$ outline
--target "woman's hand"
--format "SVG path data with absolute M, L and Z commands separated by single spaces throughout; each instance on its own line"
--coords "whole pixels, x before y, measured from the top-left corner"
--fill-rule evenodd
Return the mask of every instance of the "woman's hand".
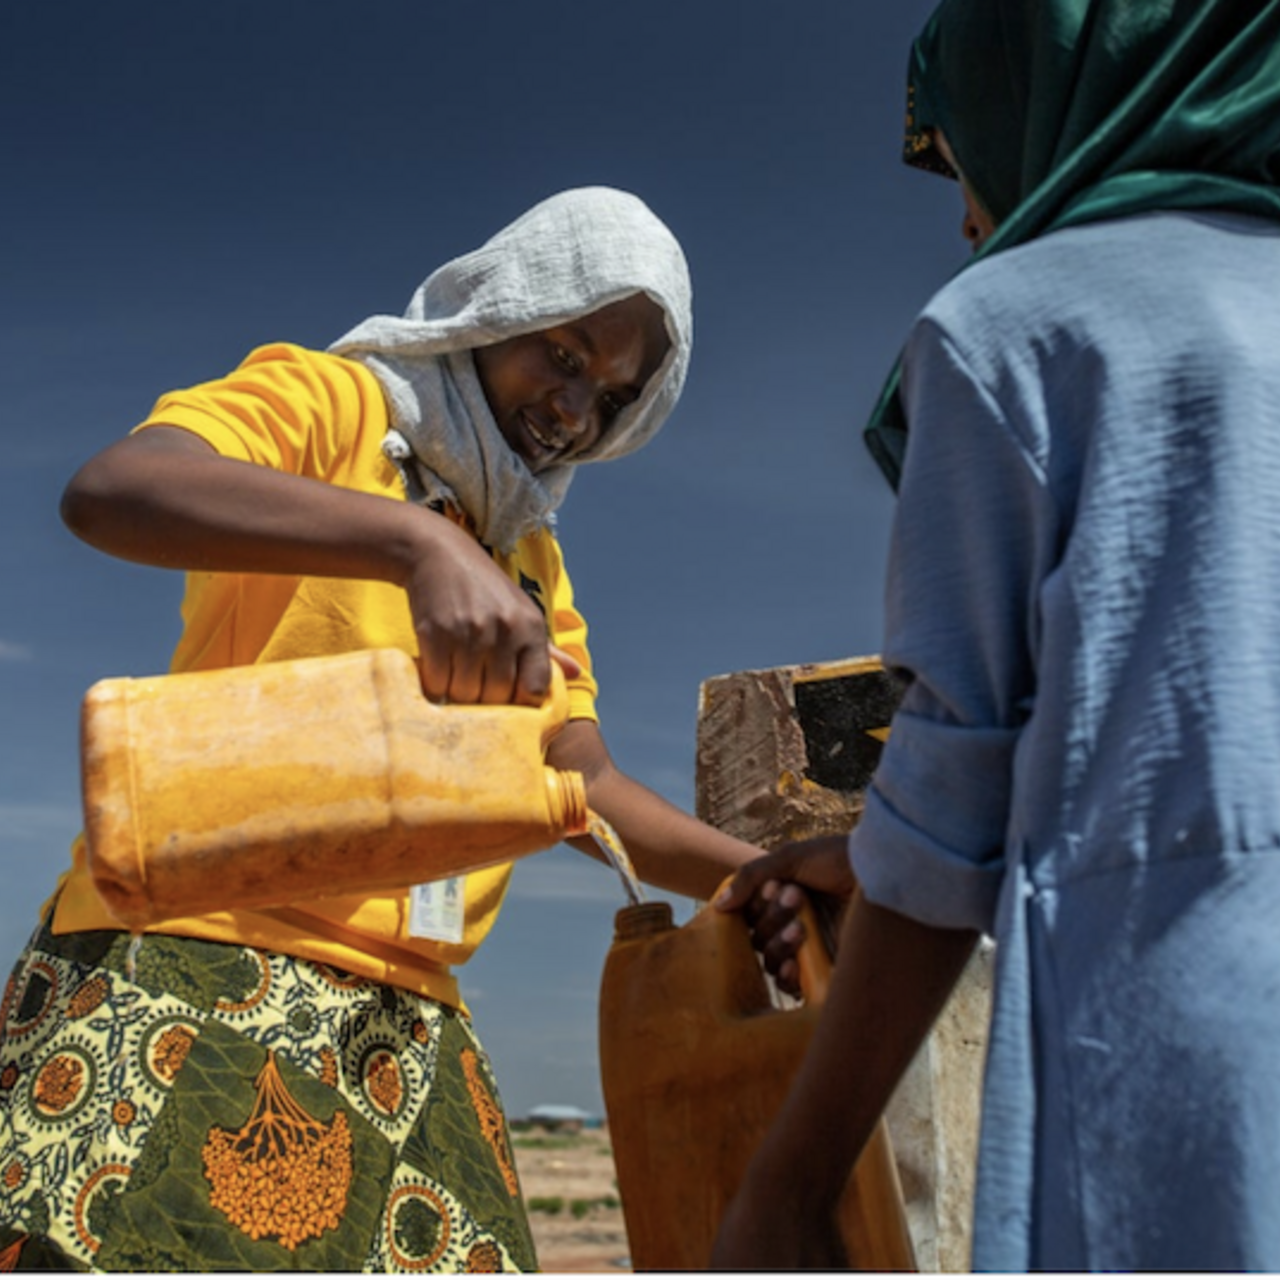
M 419 662 L 424 692 L 431 699 L 468 703 L 540 705 L 549 692 L 553 657 L 573 677 L 581 668 L 570 656 L 548 644 L 545 618 L 533 600 L 496 565 L 480 545 L 458 526 L 433 512 L 415 509 L 423 518 L 403 562 L 403 578 L 419 646 Z
M 573 676 L 579 671 L 572 659 L 550 648 L 541 611 L 469 535 L 441 514 L 392 498 L 363 493 L 220 455 L 199 436 L 176 427 L 154 426 L 116 442 L 85 464 L 65 489 L 62 511 L 68 528 L 93 546 L 127 560 L 177 569 L 390 581 L 405 588 L 419 644 L 423 687 L 428 696 L 462 702 L 539 704 L 548 693 L 553 656 Z
M 831 924 L 831 939 L 835 934 L 835 918 L 856 887 L 847 852 L 848 837 L 841 835 L 794 842 L 741 866 L 726 889 L 715 900 L 716 909 L 742 912 L 751 930 L 753 943 L 779 987 L 790 995 L 799 995 L 799 966 L 796 956 L 805 938 L 805 927 L 797 916 L 805 900 L 801 886 L 813 892 L 816 912 Z

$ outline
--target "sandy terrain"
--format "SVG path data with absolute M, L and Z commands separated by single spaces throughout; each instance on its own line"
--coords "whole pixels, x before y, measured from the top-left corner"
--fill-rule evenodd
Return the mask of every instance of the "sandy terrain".
M 630 1271 L 625 1227 L 617 1198 L 614 1168 L 607 1130 L 586 1130 L 579 1134 L 549 1133 L 536 1129 L 512 1134 L 515 1157 L 542 1270 L 551 1273 L 616 1273 Z

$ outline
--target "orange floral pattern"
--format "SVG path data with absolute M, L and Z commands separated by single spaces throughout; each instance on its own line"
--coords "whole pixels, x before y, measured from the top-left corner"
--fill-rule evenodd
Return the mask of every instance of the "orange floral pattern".
M 151 1066 L 157 1075 L 171 1083 L 183 1065 L 195 1039 L 193 1032 L 185 1026 L 175 1025 L 165 1030 L 160 1036 L 151 1052 Z
M 272 1237 L 289 1250 L 338 1226 L 346 1205 L 352 1174 L 352 1137 L 345 1112 L 338 1110 L 327 1125 L 308 1114 L 289 1093 L 271 1052 L 256 1081 L 257 1095 L 250 1118 L 238 1131 L 212 1127 L 202 1151 L 204 1175 L 210 1187 L 210 1203 L 251 1239 Z
M 390 1195 L 385 1208 L 387 1247 L 392 1261 L 405 1272 L 418 1273 L 430 1270 L 447 1251 L 454 1231 L 448 1206 L 439 1194 L 427 1186 L 410 1184 L 397 1189 Z M 434 1237 L 402 1239 L 401 1218 L 413 1215 L 415 1209 L 426 1212 L 433 1224 Z
M 68 1019 L 77 1019 L 87 1016 L 101 1006 L 110 993 L 110 984 L 104 975 L 99 974 L 82 983 L 72 994 L 68 1002 L 67 1015 Z
M 58 1054 L 45 1063 L 38 1074 L 32 1090 L 32 1101 L 39 1110 L 48 1115 L 56 1115 L 66 1110 L 76 1101 L 85 1085 L 85 1067 L 82 1061 L 69 1054 Z
M 217 1011 L 224 1013 L 241 1013 L 252 1009 L 264 1000 L 270 988 L 272 979 L 269 961 L 263 952 L 247 948 L 246 949 L 260 968 L 259 984 L 256 990 L 241 1000 L 235 1001 L 221 999 L 216 1002 Z
M 85 1182 L 76 1197 L 73 1213 L 76 1233 L 83 1246 L 91 1255 L 96 1254 L 102 1243 L 89 1226 L 89 1207 L 102 1184 L 118 1183 L 117 1191 L 122 1188 L 132 1174 L 129 1166 L 121 1163 L 109 1163 L 96 1170 Z
M 333 1047 L 325 1046 L 320 1049 L 319 1054 L 321 1064 L 319 1074 L 321 1082 L 332 1088 L 337 1088 L 339 1083 L 338 1057 Z
M 503 1262 L 501 1252 L 495 1243 L 486 1240 L 476 1244 L 469 1250 L 466 1261 L 466 1273 L 497 1273 L 503 1271 Z
M 509 1194 L 515 1198 L 519 1193 L 518 1180 L 506 1142 L 505 1126 L 501 1110 L 493 1098 L 480 1074 L 478 1058 L 472 1049 L 464 1049 L 460 1055 L 469 1094 L 483 1134 L 497 1161 Z
M 174 937 L 148 937 L 144 986 L 138 983 L 126 933 L 103 955 L 95 940 L 44 933 L 23 955 L 8 986 L 8 1044 L 0 1061 L 0 1112 L 12 1120 L 0 1136 L 0 1193 L 11 1229 L 0 1237 L 0 1268 L 26 1269 L 65 1258 L 68 1269 L 149 1272 L 263 1270 L 298 1264 L 319 1271 L 495 1271 L 536 1268 L 536 1256 L 516 1182 L 510 1142 L 486 1058 L 464 1017 L 410 992 L 318 969 L 293 957 L 268 955 L 272 982 L 263 995 L 248 949 Z
M 395 1115 L 400 1107 L 405 1094 L 399 1065 L 392 1053 L 381 1051 L 374 1055 L 366 1070 L 366 1086 L 370 1099 L 378 1110 L 388 1115 Z
M 22 1248 L 29 1236 L 24 1234 L 16 1239 L 0 1253 L 0 1272 L 12 1272 L 17 1270 Z

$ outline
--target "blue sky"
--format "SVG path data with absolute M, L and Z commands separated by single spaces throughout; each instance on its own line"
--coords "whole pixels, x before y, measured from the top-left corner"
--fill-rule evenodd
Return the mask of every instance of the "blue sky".
M 125 0 L 109 5 L 46 0 L 7 7 L 0 21 L 4 262 L 0 490 L 0 939 L 6 967 L 25 939 L 78 830 L 77 704 L 95 679 L 163 671 L 178 631 L 179 576 L 112 561 L 74 541 L 57 519 L 60 490 L 80 462 L 139 422 L 161 391 L 223 374 L 257 344 L 282 339 L 322 347 L 371 312 L 400 312 L 420 278 L 555 190 L 599 182 L 639 193 L 682 239 L 694 273 L 696 338 L 688 391 L 663 435 L 639 456 L 581 472 L 560 519 L 569 570 L 591 626 L 606 737 L 621 765 L 683 807 L 691 807 L 698 684 L 715 673 L 876 653 L 891 497 L 863 449 L 859 429 L 915 311 L 963 260 L 957 192 L 899 163 L 906 48 L 933 0 L 648 0 L 644 5 L 534 6 L 523 0 L 366 0 Z M 599 1109 L 594 1004 L 620 890 L 607 870 L 560 849 L 522 864 L 496 934 L 460 976 L 513 1114 L 550 1102 Z

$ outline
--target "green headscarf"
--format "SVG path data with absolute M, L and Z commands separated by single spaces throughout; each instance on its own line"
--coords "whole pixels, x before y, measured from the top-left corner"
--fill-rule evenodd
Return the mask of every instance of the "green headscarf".
M 952 172 L 931 141 L 934 127 L 943 130 L 970 187 L 999 225 L 973 261 L 1066 226 L 1153 210 L 1217 209 L 1280 218 L 1280 0 L 943 0 L 913 46 L 910 64 L 905 160 L 920 167 Z M 907 426 L 899 395 L 900 368 L 895 366 L 865 433 L 869 449 L 895 489 L 905 451 Z

